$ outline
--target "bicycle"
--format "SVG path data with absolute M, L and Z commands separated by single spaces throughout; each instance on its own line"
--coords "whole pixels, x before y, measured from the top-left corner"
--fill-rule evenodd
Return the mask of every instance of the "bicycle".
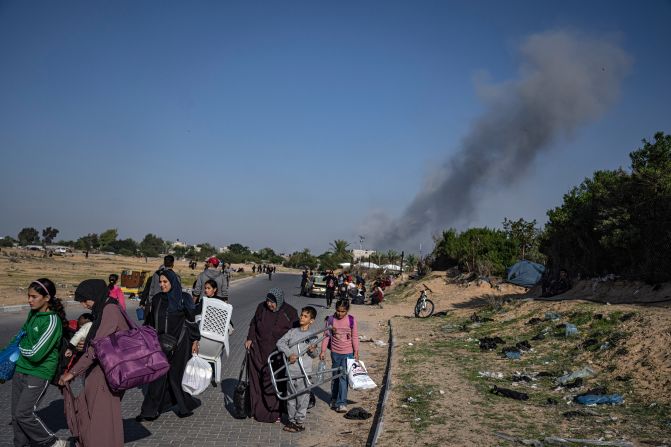
M 429 317 L 433 314 L 434 310 L 434 304 L 428 297 L 426 292 L 428 291 L 432 293 L 434 292 L 425 284 L 423 284 L 424 288 L 421 292 L 415 306 L 414 313 L 415 317 L 420 318 L 425 318 Z

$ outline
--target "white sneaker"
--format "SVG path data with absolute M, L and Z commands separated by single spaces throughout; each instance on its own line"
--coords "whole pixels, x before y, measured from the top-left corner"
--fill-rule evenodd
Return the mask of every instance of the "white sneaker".
M 58 439 L 52 444 L 52 446 L 50 447 L 69 447 L 70 444 L 68 440 Z
M 340 405 L 336 410 L 337 413 L 347 413 L 348 410 L 346 405 Z

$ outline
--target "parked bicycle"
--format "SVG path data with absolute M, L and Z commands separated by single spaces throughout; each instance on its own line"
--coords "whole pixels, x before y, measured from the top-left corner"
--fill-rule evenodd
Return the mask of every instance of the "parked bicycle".
M 434 304 L 428 297 L 427 292 L 434 293 L 426 284 L 423 284 L 424 288 L 421 292 L 415 306 L 414 313 L 415 317 L 420 318 L 425 318 L 429 317 L 433 314 L 434 310 Z

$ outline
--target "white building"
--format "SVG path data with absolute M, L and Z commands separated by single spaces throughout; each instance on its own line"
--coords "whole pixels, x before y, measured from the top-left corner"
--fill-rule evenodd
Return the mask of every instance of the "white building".
M 371 255 L 375 253 L 375 250 L 371 250 L 353 249 L 352 252 L 353 260 L 356 261 L 364 259 L 368 259 Z

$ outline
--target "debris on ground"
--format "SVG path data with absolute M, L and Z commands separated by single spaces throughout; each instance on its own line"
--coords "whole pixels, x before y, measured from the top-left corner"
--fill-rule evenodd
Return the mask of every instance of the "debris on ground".
M 479 371 L 478 374 L 481 378 L 482 377 L 497 379 L 503 379 L 504 377 L 503 373 L 499 372 L 483 371 Z
M 531 346 L 529 342 L 530 341 L 524 340 L 523 341 L 516 343 L 515 347 L 519 349 L 521 351 L 527 351 L 531 350 Z
M 528 394 L 504 388 L 500 388 L 494 385 L 490 392 L 494 394 L 513 399 L 518 400 L 528 400 L 529 398 Z
M 498 344 L 504 344 L 505 342 L 502 338 L 498 337 L 484 337 L 480 339 L 479 346 L 481 350 L 491 350 L 496 349 Z
M 383 347 L 387 346 L 387 343 L 381 340 L 376 340 L 373 342 L 375 346 L 379 347 Z
M 351 409 L 343 416 L 347 419 L 362 420 L 364 420 L 369 418 L 373 415 L 371 413 L 360 407 L 355 407 Z
M 624 399 L 622 395 L 616 394 L 587 394 L 585 395 L 576 396 L 574 399 L 575 402 L 582 405 L 600 405 L 605 404 L 614 405 L 618 405 L 624 403 Z
M 549 311 L 545 313 L 544 317 L 545 321 L 559 320 L 561 318 L 559 313 L 550 311 Z
M 570 389 L 582 387 L 584 382 L 582 377 L 577 377 L 576 379 L 570 382 L 567 382 L 564 386 L 564 387 Z
M 556 381 L 557 384 L 564 386 L 568 383 L 573 381 L 578 378 L 587 378 L 592 377 L 596 374 L 592 368 L 588 367 L 583 368 L 559 377 Z
M 528 383 L 533 381 L 534 379 L 528 375 L 519 373 L 515 373 L 511 378 L 512 382 L 526 382 Z
M 504 347 L 501 352 L 502 355 L 508 359 L 517 360 L 521 358 L 521 350 L 515 347 Z

